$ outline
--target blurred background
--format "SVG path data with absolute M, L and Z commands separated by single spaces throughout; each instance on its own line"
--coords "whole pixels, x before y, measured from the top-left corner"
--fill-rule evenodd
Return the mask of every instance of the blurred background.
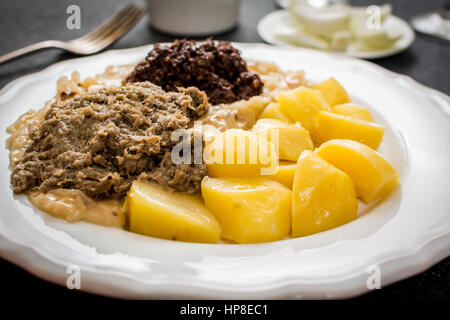
M 116 12 L 128 2 L 126 0 L 3 0 L 0 3 L 0 55 L 36 42 L 50 39 L 69 40 L 86 34 Z M 421 83 L 450 95 L 450 49 L 449 42 L 417 33 L 414 41 L 410 47 L 398 54 L 372 61 L 390 70 L 410 76 Z M 283 4 L 287 1 L 281 0 L 208 0 L 227 9 L 213 19 L 208 19 L 203 16 L 203 20 L 195 23 L 203 28 L 200 22 L 211 23 L 211 31 L 216 27 L 214 39 L 253 43 L 264 42 L 257 29 L 258 22 L 268 14 L 281 8 L 276 3 Z M 414 277 L 370 293 L 357 299 L 385 299 L 390 298 L 431 300 L 450 299 L 450 257 L 426 272 Z M 91 297 L 87 294 L 67 290 L 38 279 L 0 258 L 0 294 L 22 295 L 24 286 L 28 294 L 37 295 L 44 293 L 47 297 L 65 295 Z M 42 69 L 56 62 L 77 57 L 52 48 L 0 65 L 0 88 L 16 78 Z M 389 1 L 367 0 L 352 0 L 351 4 L 357 6 L 380 5 L 387 3 L 392 5 L 394 15 L 408 22 L 415 17 L 431 12 L 435 12 L 446 4 L 446 0 L 393 0 Z M 163 33 L 150 26 L 147 15 L 130 31 L 108 49 L 124 49 L 159 42 L 167 42 L 179 37 L 167 34 L 167 30 Z M 80 29 L 69 29 L 66 24 L 68 15 L 66 11 L 69 5 L 77 5 L 80 9 Z M 159 29 L 170 28 L 183 28 L 182 18 L 164 16 L 160 13 Z M 149 0 L 154 10 L 163 10 L 158 7 L 158 2 L 177 2 L 172 0 Z M 205 31 L 201 37 L 187 37 L 203 39 L 213 32 Z M 143 4 L 148 3 L 143 0 L 134 0 Z M 310 0 L 320 4 L 324 0 Z M 232 21 L 237 14 L 237 25 Z M 227 29 L 223 32 L 218 32 L 219 28 Z M 236 13 L 236 4 L 240 6 Z M 188 0 L 178 2 L 188 3 Z
M 29 44 L 48 39 L 69 40 L 87 33 L 121 8 L 128 0 L 1 0 L 0 5 L 0 39 L 2 44 L 0 48 L 0 54 L 6 53 Z M 375 60 L 374 62 L 393 71 L 407 74 L 422 83 L 447 93 L 450 93 L 450 84 L 447 73 L 450 68 L 450 52 L 449 42 L 441 41 L 427 36 L 419 35 L 409 49 L 401 53 L 391 57 Z M 277 0 L 241 0 L 239 16 L 237 26 L 227 32 L 214 36 L 214 38 L 240 42 L 264 42 L 257 30 L 257 24 L 263 17 L 272 12 L 280 9 L 276 4 Z M 4 86 L 7 82 L 21 75 L 39 70 L 53 63 L 73 56 L 57 50 L 47 50 L 0 66 L 0 87 Z M 418 15 L 437 10 L 445 5 L 445 0 L 400 0 L 390 1 L 368 0 L 352 0 L 351 4 L 357 6 L 379 5 L 387 3 L 392 4 L 393 14 L 407 21 Z M 144 17 L 134 28 L 110 48 L 117 49 L 128 48 L 158 42 L 171 41 L 176 37 L 158 32 L 149 27 L 148 17 Z M 81 10 L 81 28 L 70 30 L 66 27 L 67 13 L 67 6 L 77 4 Z M 235 0 L 211 0 L 219 3 L 227 2 Z M 167 2 L 163 0 L 153 0 L 153 2 Z M 145 0 L 134 0 L 143 4 Z

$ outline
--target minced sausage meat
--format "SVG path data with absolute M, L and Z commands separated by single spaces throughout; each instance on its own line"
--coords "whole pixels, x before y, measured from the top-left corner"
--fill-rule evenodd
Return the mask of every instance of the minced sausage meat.
M 149 82 L 127 84 L 120 87 L 106 87 L 83 93 L 68 99 L 57 99 L 51 106 L 41 126 L 29 134 L 32 140 L 21 161 L 14 165 L 11 179 L 15 194 L 31 190 L 44 192 L 54 189 L 77 189 L 96 199 L 110 198 L 114 196 L 122 196 L 128 191 L 133 180 L 140 179 L 150 180 L 170 189 L 191 193 L 199 190 L 201 179 L 208 173 L 204 164 L 175 164 L 171 161 L 170 152 L 176 142 L 171 142 L 171 133 L 176 129 L 188 127 L 191 121 L 208 112 L 207 96 L 196 88 L 179 89 L 178 92 L 167 92 Z
M 263 87 L 263 83 L 257 74 L 248 70 L 246 62 L 242 58 L 238 50 L 232 47 L 229 42 L 208 40 L 201 42 L 182 40 L 175 40 L 173 44 L 167 46 L 156 44 L 146 57 L 124 81 L 129 82 L 149 81 L 160 86 L 167 91 L 176 91 L 178 87 L 185 87 L 194 86 L 205 92 L 211 104 L 230 103 L 242 99 L 246 100 L 253 96 L 261 94 Z

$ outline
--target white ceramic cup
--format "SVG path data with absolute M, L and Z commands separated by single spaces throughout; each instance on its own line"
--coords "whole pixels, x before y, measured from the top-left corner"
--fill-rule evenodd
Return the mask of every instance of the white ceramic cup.
M 212 35 L 226 31 L 234 27 L 237 23 L 239 16 L 240 0 L 148 0 L 149 14 L 150 24 L 156 29 L 163 32 L 175 35 L 198 36 Z

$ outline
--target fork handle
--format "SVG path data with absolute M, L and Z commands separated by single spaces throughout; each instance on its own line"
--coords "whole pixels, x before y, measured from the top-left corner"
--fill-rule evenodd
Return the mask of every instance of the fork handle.
M 45 41 L 39 42 L 16 50 L 0 56 L 0 64 L 17 58 L 28 54 L 37 51 L 48 48 L 63 48 L 60 41 L 52 40 L 49 40 Z

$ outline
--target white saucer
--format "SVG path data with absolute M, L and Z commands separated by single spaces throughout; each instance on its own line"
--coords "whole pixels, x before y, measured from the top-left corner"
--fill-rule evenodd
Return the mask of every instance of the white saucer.
M 407 22 L 396 16 L 391 15 L 384 22 L 386 28 L 394 30 L 402 35 L 392 48 L 386 50 L 370 51 L 350 51 L 341 53 L 354 57 L 366 59 L 376 59 L 394 55 L 409 48 L 415 39 L 415 34 L 413 30 Z M 260 20 L 257 27 L 258 32 L 262 39 L 268 43 L 276 45 L 295 47 L 291 44 L 282 41 L 275 36 L 281 29 L 292 28 L 291 17 L 287 10 L 278 10 L 267 15 Z

